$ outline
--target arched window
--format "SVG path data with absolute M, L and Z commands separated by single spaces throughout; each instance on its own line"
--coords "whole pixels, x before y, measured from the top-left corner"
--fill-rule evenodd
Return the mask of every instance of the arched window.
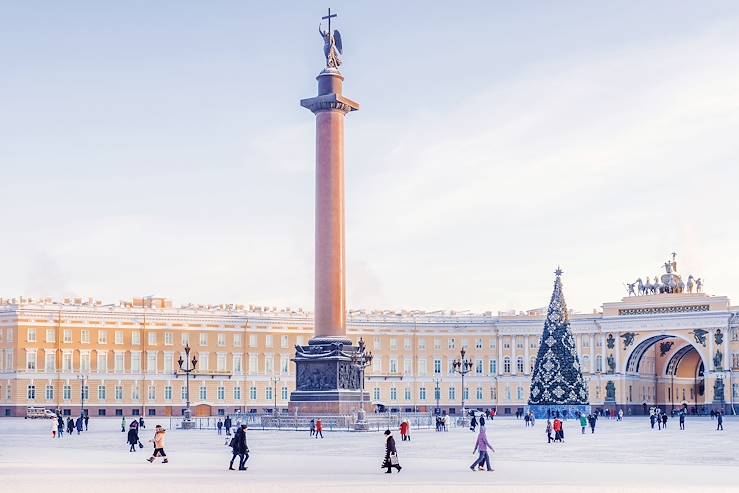
M 582 371 L 585 372 L 590 372 L 590 358 L 588 355 L 584 355 L 582 359 Z
M 509 357 L 505 357 L 504 360 L 504 373 L 510 373 L 511 369 L 511 362 Z
M 596 372 L 603 372 L 603 359 L 602 355 L 597 355 L 596 358 Z
M 531 357 L 530 360 L 530 372 L 532 372 L 533 373 L 535 365 L 536 359 L 535 357 Z
M 519 373 L 523 373 L 524 371 L 524 361 L 522 357 L 518 357 L 517 360 L 516 364 L 517 366 L 517 372 Z

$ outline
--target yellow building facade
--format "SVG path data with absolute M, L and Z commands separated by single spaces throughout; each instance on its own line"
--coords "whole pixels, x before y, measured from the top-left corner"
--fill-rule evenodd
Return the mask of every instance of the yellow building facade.
M 214 415 L 235 412 L 286 412 L 290 392 L 295 389 L 294 346 L 307 344 L 313 333 L 311 315 L 307 312 L 227 305 L 174 307 L 166 298 L 138 299 L 116 305 L 104 305 L 93 300 L 67 300 L 61 301 L 22 299 L 0 300 L 0 416 L 25 415 L 28 406 L 62 410 L 66 414 L 79 414 L 82 404 L 90 415 L 180 416 L 185 408 L 186 380 L 177 363 L 187 343 L 199 361 L 190 379 L 190 398 L 195 415 Z M 716 407 L 731 412 L 739 394 L 734 372 L 739 369 L 739 307 L 731 307 L 728 298 L 697 293 L 635 295 L 604 305 L 601 313 L 571 315 L 570 319 L 583 372 L 589 388 L 591 406 L 624 409 L 626 413 L 641 414 L 647 406 L 683 407 L 700 412 Z M 347 334 L 355 343 L 361 337 L 375 358 L 366 372 L 365 386 L 373 404 L 402 412 L 440 410 L 459 414 L 463 397 L 467 408 L 496 408 L 499 414 L 509 414 L 526 407 L 532 368 L 539 348 L 545 309 L 515 314 L 469 314 L 413 312 L 349 313 Z M 462 390 L 461 377 L 452 370 L 462 348 L 473 365 Z

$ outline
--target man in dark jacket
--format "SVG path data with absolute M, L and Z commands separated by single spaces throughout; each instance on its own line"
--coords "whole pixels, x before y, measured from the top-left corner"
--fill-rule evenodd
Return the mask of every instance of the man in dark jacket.
M 679 420 L 680 430 L 685 430 L 685 412 L 683 411 L 682 410 L 679 414 Z
M 249 450 L 247 446 L 246 437 L 247 424 L 242 424 L 236 431 L 234 437 L 231 442 L 231 445 L 233 453 L 229 466 L 229 470 L 234 470 L 233 463 L 236 457 L 239 456 L 239 470 L 246 470 L 245 464 L 248 457 Z
M 230 416 L 227 415 L 224 421 L 224 425 L 226 436 L 230 436 L 231 434 L 232 421 L 230 417 Z
M 85 413 L 84 419 L 84 425 L 85 431 L 89 431 L 88 430 L 89 415 Z
M 71 417 L 68 417 L 67 420 L 67 430 L 68 436 L 71 436 L 73 432 L 75 427 L 74 422 Z
M 127 441 L 130 445 L 129 452 L 135 452 L 136 450 L 135 446 L 139 443 L 138 432 L 138 427 L 133 423 L 137 422 L 134 420 L 131 424 L 127 436 Z
M 721 411 L 717 411 L 716 413 L 717 423 L 717 431 L 719 430 L 723 430 L 723 415 Z
M 384 461 L 381 467 L 387 469 L 386 473 L 391 473 L 394 466 L 398 472 L 402 469 L 398 462 L 396 446 L 394 438 L 389 429 L 384 432 L 386 439 L 386 452 Z

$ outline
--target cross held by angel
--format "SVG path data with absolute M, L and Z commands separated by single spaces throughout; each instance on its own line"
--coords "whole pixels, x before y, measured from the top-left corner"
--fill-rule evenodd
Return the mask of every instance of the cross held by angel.
M 337 69 L 342 63 L 340 55 L 343 54 L 342 39 L 339 31 L 335 30 L 331 33 L 331 18 L 336 17 L 338 14 L 331 14 L 331 11 L 329 7 L 327 16 L 322 17 L 322 20 L 328 20 L 328 28 L 325 32 L 319 23 L 319 31 L 324 41 L 324 54 L 326 58 L 326 66 L 329 68 L 333 68 Z

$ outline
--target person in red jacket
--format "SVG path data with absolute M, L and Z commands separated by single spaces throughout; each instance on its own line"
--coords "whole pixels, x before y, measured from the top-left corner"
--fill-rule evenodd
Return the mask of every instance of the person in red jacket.
M 320 433 L 320 437 L 323 438 L 322 429 L 323 431 L 322 421 L 319 417 L 316 422 L 316 427 L 315 436 L 317 439 Z

